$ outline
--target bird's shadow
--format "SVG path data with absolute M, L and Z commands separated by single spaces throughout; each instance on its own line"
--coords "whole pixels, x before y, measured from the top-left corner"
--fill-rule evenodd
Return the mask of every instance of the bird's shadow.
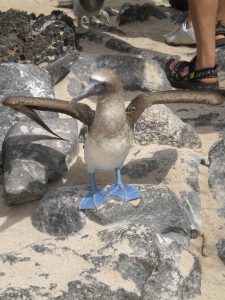
M 121 168 L 122 179 L 124 183 L 137 184 L 158 184 L 162 183 L 170 170 L 172 166 L 173 167 L 177 160 L 178 156 L 177 150 L 172 148 L 157 151 L 150 157 L 146 157 L 138 159 L 133 159 L 124 165 L 122 169 Z M 58 185 L 56 186 L 71 185 L 76 185 L 89 184 L 88 172 L 87 172 L 85 164 L 82 158 L 78 156 L 77 160 L 65 175 L 64 179 L 60 179 L 54 182 L 52 186 Z M 115 182 L 115 173 L 114 169 L 109 171 L 96 171 L 96 184 L 102 187 L 111 184 Z

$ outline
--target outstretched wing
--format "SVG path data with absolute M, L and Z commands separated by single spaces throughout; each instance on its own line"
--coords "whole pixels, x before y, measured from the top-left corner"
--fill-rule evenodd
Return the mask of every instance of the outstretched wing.
M 225 100 L 225 90 L 206 91 L 200 90 L 173 90 L 169 91 L 165 91 L 144 93 L 137 96 L 130 102 L 126 109 L 127 118 L 132 128 L 133 127 L 142 113 L 143 113 L 145 109 L 155 104 L 181 103 L 194 103 L 199 104 L 218 105 L 222 104 Z
M 91 109 L 88 105 L 80 103 L 66 101 L 48 98 L 29 97 L 21 96 L 16 97 L 8 97 L 1 103 L 23 113 L 29 117 L 38 124 L 46 130 L 61 139 L 63 139 L 51 130 L 48 126 L 40 117 L 35 110 L 48 111 L 63 113 L 73 117 L 79 120 L 86 125 L 90 126 L 94 118 L 95 111 Z

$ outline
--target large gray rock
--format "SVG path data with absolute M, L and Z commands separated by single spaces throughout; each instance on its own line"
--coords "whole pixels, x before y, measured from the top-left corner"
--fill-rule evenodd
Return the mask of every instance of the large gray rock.
M 119 200 L 113 199 L 104 204 L 102 208 L 98 210 L 89 210 L 85 211 L 86 215 L 93 220 L 103 225 L 126 221 L 137 224 L 144 224 L 148 227 L 154 229 L 159 232 L 173 236 L 174 234 L 181 235 L 180 240 L 189 239 L 191 230 L 190 223 L 186 212 L 173 192 L 164 187 L 145 185 L 141 186 L 137 185 L 142 194 L 142 197 L 138 206 L 131 205 L 129 202 L 124 202 Z
M 1 270 L 4 275 L 1 279 L 0 299 L 10 299 L 10 295 L 16 299 L 22 297 L 26 299 L 41 298 L 47 295 L 48 299 L 66 300 L 73 299 L 103 299 L 111 300 L 118 299 L 169 300 L 183 300 L 200 294 L 200 266 L 198 260 L 191 253 L 171 242 L 171 240 L 141 224 L 122 224 L 116 227 L 106 228 L 91 232 L 94 229 L 85 230 L 73 237 L 73 242 L 65 246 L 67 242 L 60 239 L 45 240 L 41 242 L 23 247 L 20 252 L 10 253 L 14 258 L 13 266 L 8 258 L 7 253 L 3 254 L 4 263 L 0 260 Z M 16 274 L 20 274 L 25 267 L 27 272 L 23 273 L 23 281 L 30 283 L 25 287 L 23 282 L 15 276 L 10 276 L 12 271 Z M 59 272 L 61 274 L 59 283 L 54 275 Z M 26 258 L 21 262 L 21 258 Z
M 68 166 L 71 161 L 76 155 L 78 151 L 77 121 L 71 118 L 63 119 L 48 119 L 48 125 L 53 131 L 66 140 L 61 140 L 56 138 L 41 128 L 35 123 L 31 121 L 20 121 L 10 129 L 5 138 L 3 146 L 3 150 L 4 186 L 4 190 L 7 204 L 10 205 L 26 202 L 41 198 L 43 194 L 47 191 L 47 183 L 51 180 L 61 177 L 64 172 L 68 170 Z
M 102 225 L 125 222 L 135 224 L 141 223 L 159 232 L 174 236 L 174 232 L 185 245 L 190 237 L 191 228 L 189 219 L 185 210 L 180 204 L 174 193 L 164 187 L 156 187 L 147 185 L 143 186 L 138 185 L 142 195 L 141 203 L 136 207 L 127 202 L 120 201 L 112 198 L 97 210 L 86 210 L 85 213 L 89 218 Z M 39 204 L 33 215 L 33 225 L 41 231 L 57 235 L 63 234 L 66 235 L 75 233 L 82 228 L 78 222 L 74 222 L 73 218 L 80 220 L 76 215 L 80 215 L 79 210 L 79 202 L 81 195 L 88 193 L 81 186 L 71 187 L 61 188 L 46 194 Z M 71 214 L 74 214 L 72 219 Z
M 2 63 L 0 66 L 0 149 L 1 149 L 3 140 L 9 128 L 19 120 L 27 120 L 27 117 L 22 114 L 15 111 L 1 104 L 4 98 L 10 96 L 27 96 L 42 97 L 53 98 L 54 94 L 51 83 L 51 79 L 47 71 L 34 65 L 28 65 L 12 63 Z M 43 119 L 56 118 L 59 114 L 47 112 L 41 112 L 40 114 Z
M 201 141 L 199 137 L 192 126 L 186 124 L 170 110 L 167 106 L 163 105 L 155 105 L 143 111 L 144 112 L 136 123 L 134 132 L 135 134 L 135 140 L 141 145 L 148 145 L 153 143 L 158 144 L 170 145 L 173 146 L 178 147 L 199 148 L 201 145 Z
M 160 67 L 159 63 L 152 59 L 147 61 L 145 59 L 128 56 L 112 55 L 107 55 L 87 54 L 81 53 L 76 61 L 71 68 L 72 73 L 69 77 L 70 82 L 67 88 L 72 98 L 73 96 L 74 98 L 81 89 L 83 84 L 89 80 L 90 76 L 96 69 L 103 68 L 114 69 L 118 75 L 119 79 L 120 79 L 124 89 L 130 91 L 143 91 L 162 90 L 166 90 L 171 89 L 171 87 L 162 68 Z
M 225 219 L 225 140 L 221 139 L 212 146 L 209 152 L 209 166 L 210 164 L 209 173 L 209 179 L 208 179 L 211 190 L 214 198 L 217 202 L 220 215 L 224 217 Z

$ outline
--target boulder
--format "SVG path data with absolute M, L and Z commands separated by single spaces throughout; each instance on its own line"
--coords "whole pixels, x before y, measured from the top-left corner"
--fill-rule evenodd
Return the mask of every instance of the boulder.
M 56 138 L 41 128 L 35 123 L 31 121 L 21 121 L 14 125 L 7 134 L 4 141 L 3 146 L 4 191 L 7 205 L 13 205 L 18 204 L 38 199 L 40 199 L 47 190 L 47 186 L 48 182 L 60 177 L 68 168 L 69 163 L 76 155 L 78 151 L 77 121 L 71 118 L 63 119 L 48 119 L 48 125 L 51 129 L 66 140 L 61 140 Z
M 27 120 L 26 116 L 20 113 L 1 104 L 4 99 L 9 96 L 25 96 L 42 97 L 53 98 L 54 94 L 52 87 L 51 80 L 48 72 L 37 66 L 29 64 L 26 65 L 14 63 L 2 63 L 0 66 L 0 149 L 2 148 L 2 144 L 5 136 L 10 127 L 14 124 L 19 120 Z M 59 115 L 57 113 L 47 112 L 40 112 L 40 116 L 44 119 L 55 118 Z
M 165 90 L 172 89 L 163 70 L 157 61 L 153 60 L 145 60 L 145 59 L 128 56 L 112 55 L 107 55 L 87 54 L 81 53 L 78 59 L 71 68 L 71 72 L 69 76 L 69 84 L 67 88 L 72 98 L 81 90 L 83 84 L 89 81 L 90 76 L 96 69 L 103 68 L 111 69 L 115 70 L 122 84 L 124 89 L 128 91 L 144 91 L 161 90 Z
M 142 145 L 157 144 L 172 145 L 170 146 L 180 147 L 197 148 L 201 147 L 201 141 L 198 135 L 195 131 L 193 127 L 185 123 L 177 116 L 165 105 L 155 105 L 143 111 L 144 112 L 136 123 L 134 133 L 136 142 Z

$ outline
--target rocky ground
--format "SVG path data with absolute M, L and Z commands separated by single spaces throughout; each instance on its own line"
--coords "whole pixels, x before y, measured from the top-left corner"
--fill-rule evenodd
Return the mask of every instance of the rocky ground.
M 142 193 L 142 199 L 125 204 L 113 198 L 97 211 L 78 211 L 79 199 L 89 190 L 88 179 L 83 157 L 83 146 L 78 136 L 81 123 L 57 113 L 40 113 L 53 131 L 67 140 L 58 140 L 21 114 L 0 105 L 1 183 L 2 196 L 0 203 L 0 299 L 127 299 L 174 300 L 186 299 L 225 300 L 225 202 L 224 127 L 225 105 L 217 106 L 186 104 L 155 105 L 144 112 L 135 127 L 135 142 L 122 170 L 123 181 L 137 185 Z M 164 72 L 165 61 L 170 57 L 176 55 L 186 58 L 194 56 L 195 48 L 169 46 L 164 43 L 164 35 L 172 30 L 184 18 L 183 14 L 169 7 L 166 1 L 131 1 L 121 9 L 124 1 L 105 2 L 114 9 L 110 14 L 110 26 L 97 26 L 77 32 L 70 19 L 61 16 L 74 17 L 70 9 L 63 8 L 63 14 L 51 15 L 52 10 L 58 9 L 56 0 L 23 1 L 23 5 L 13 0 L 0 4 L 0 10 L 21 9 L 27 12 L 19 15 L 17 10 L 8 12 L 20 21 L 20 31 L 7 25 L 7 35 L 3 30 L 4 25 L 0 26 L 0 40 L 5 42 L 0 49 L 0 103 L 7 96 L 16 95 L 36 96 L 69 100 L 78 93 L 93 71 L 99 67 L 115 69 L 123 84 L 125 104 L 142 91 L 172 90 Z M 97 185 L 104 186 L 114 182 L 114 175 L 112 171 L 97 173 Z M 224 48 L 219 48 L 217 53 L 221 86 L 224 86 Z M 7 24 L 9 16 L 0 13 L 0 23 Z M 85 102 L 94 108 L 95 104 L 89 99 Z M 39 53 L 36 47 L 27 46 L 39 44 Z M 29 22 L 29 33 L 25 30 Z M 42 13 L 49 17 L 37 16 Z

